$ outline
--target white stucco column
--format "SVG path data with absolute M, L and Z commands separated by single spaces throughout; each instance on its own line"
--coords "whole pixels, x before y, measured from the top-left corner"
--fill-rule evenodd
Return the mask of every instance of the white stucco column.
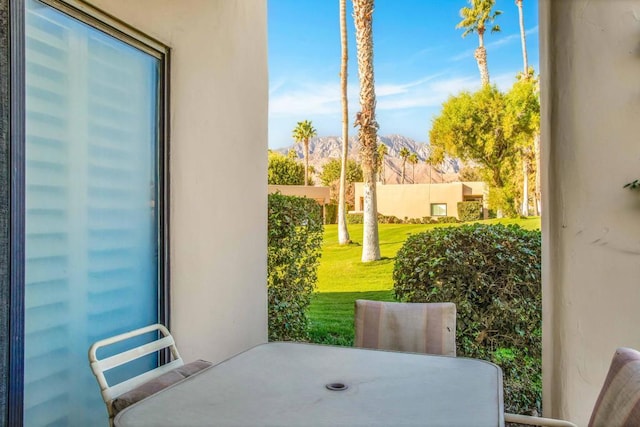
M 216 362 L 267 340 L 266 242 L 267 238 L 267 132 L 268 110 L 267 25 L 266 2 L 261 0 L 89 0 L 95 6 L 170 47 L 170 209 L 171 329 L 184 360 L 205 359 Z
M 545 415 L 568 419 L 580 425 L 586 425 L 615 349 L 621 346 L 640 347 L 640 194 L 622 188 L 624 184 L 640 176 L 640 2 L 625 0 L 540 0 L 543 202 L 543 368 L 544 409 Z

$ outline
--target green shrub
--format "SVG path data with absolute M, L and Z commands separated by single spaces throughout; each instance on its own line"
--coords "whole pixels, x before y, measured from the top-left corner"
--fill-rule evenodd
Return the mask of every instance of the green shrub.
M 338 208 L 338 204 L 335 203 L 325 204 L 325 216 L 324 223 L 327 224 L 337 224 Z
M 450 216 L 443 216 L 441 217 L 437 217 L 437 223 L 458 223 L 459 221 L 456 217 Z
M 467 201 L 465 202 L 458 202 L 457 206 L 458 210 L 458 217 L 461 222 L 474 221 L 483 219 L 483 207 L 482 202 L 476 201 Z
M 350 224 L 362 224 L 363 222 L 363 214 L 361 213 L 351 213 L 346 215 L 347 223 Z
M 403 222 L 402 220 L 394 216 L 389 216 L 381 214 L 378 214 L 378 223 L 381 224 L 399 224 Z
M 271 193 L 268 197 L 268 284 L 268 328 L 269 340 L 304 340 L 308 339 L 306 310 L 309 305 L 312 294 L 317 281 L 317 270 L 321 247 L 323 230 L 321 210 L 317 202 L 310 199 Z
M 541 231 L 528 231 L 516 226 L 468 224 L 457 227 L 438 228 L 431 231 L 410 236 L 397 254 L 393 275 L 395 296 L 400 300 L 411 302 L 454 302 L 457 307 L 457 350 L 459 356 L 489 360 L 501 366 L 504 375 L 505 407 L 508 412 L 527 414 L 533 411 L 541 412 Z
M 268 156 L 268 184 L 277 185 L 304 185 L 304 165 L 296 160 L 296 154 L 293 152 L 286 156 L 277 152 L 269 151 Z

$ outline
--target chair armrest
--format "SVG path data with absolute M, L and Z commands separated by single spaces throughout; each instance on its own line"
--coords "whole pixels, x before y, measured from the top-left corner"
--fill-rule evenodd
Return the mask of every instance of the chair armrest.
M 539 417 L 528 416 L 508 413 L 505 413 L 504 416 L 505 422 L 516 423 L 528 425 L 538 426 L 553 427 L 577 427 L 576 425 L 570 422 L 561 420 Z

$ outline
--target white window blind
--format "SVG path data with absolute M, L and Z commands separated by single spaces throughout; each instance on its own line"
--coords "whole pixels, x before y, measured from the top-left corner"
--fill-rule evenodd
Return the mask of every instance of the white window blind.
M 87 348 L 96 340 L 156 322 L 158 318 L 158 112 L 159 60 L 35 0 L 27 0 L 26 20 L 26 242 L 24 426 L 92 426 L 107 425 L 106 411 L 87 361 Z M 157 363 L 153 357 L 116 374 L 126 376 Z

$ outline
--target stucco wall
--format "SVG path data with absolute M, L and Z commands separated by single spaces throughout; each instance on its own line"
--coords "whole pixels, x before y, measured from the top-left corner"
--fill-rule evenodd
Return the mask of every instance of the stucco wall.
M 268 193 L 270 194 L 278 192 L 284 195 L 310 198 L 316 200 L 319 204 L 324 205 L 330 202 L 330 188 L 325 186 L 315 186 L 293 185 L 268 185 Z
M 480 182 L 463 183 L 457 182 L 442 184 L 390 184 L 386 185 L 378 183 L 376 187 L 377 193 L 377 208 L 379 213 L 400 218 L 419 218 L 431 216 L 431 204 L 447 203 L 447 216 L 458 216 L 457 203 L 463 201 L 464 196 L 482 196 L 485 191 L 485 184 Z M 355 183 L 355 211 L 360 210 L 360 199 L 363 195 L 363 183 Z
M 217 361 L 266 340 L 266 171 L 268 83 L 266 48 L 266 1 L 255 0 L 91 0 L 91 3 L 170 47 L 171 51 L 171 135 L 171 326 L 183 357 L 187 360 L 201 358 Z
M 540 4 L 540 23 L 542 70 L 542 141 L 544 177 L 543 224 L 543 380 L 545 413 L 586 425 L 615 348 L 622 346 L 640 348 L 640 194 L 621 188 L 625 183 L 640 176 L 640 4 L 636 1 L 542 0 Z

